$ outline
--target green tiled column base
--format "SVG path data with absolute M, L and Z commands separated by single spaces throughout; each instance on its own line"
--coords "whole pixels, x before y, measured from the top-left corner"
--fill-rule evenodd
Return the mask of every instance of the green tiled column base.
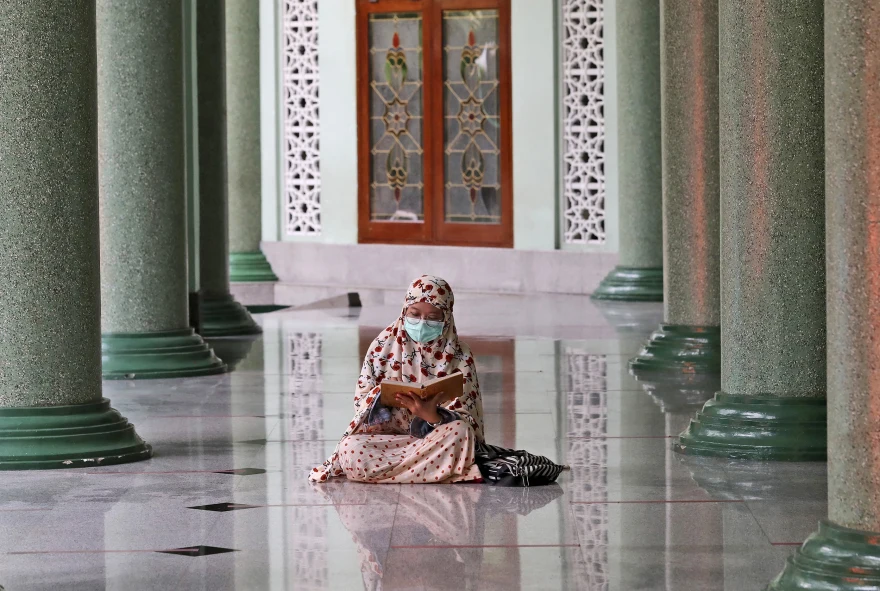
M 824 461 L 826 457 L 826 398 L 803 397 L 744 396 L 721 393 L 706 403 L 674 445 L 674 450 L 681 454 L 723 457 L 734 459 L 796 461 Z
M 259 325 L 255 322 L 248 311 L 229 294 L 225 294 L 220 296 L 204 294 L 201 303 L 201 334 L 205 337 L 215 337 L 260 334 L 262 330 Z
M 211 375 L 226 372 L 226 366 L 214 353 L 210 346 L 190 328 L 173 331 L 146 333 L 102 334 L 102 373 L 104 379 L 130 379 L 173 378 Z
M 663 268 L 638 268 L 617 266 L 604 278 L 591 297 L 598 300 L 636 301 L 663 301 Z
M 652 372 L 652 371 L 689 374 L 716 374 L 720 372 L 721 349 L 720 342 L 720 326 L 693 326 L 662 324 L 651 336 L 635 358 L 630 361 L 630 368 L 635 372 Z
M 99 402 L 76 405 L 45 407 L 16 407 L 0 408 L 0 470 L 51 469 L 86 467 L 124 463 L 147 459 L 152 456 L 152 449 L 136 433 L 134 427 L 117 411 L 111 408 L 109 399 L 103 398 Z
M 262 252 L 256 251 L 257 252 L 235 253 L 230 253 L 230 282 L 273 282 L 278 280 L 269 263 Z
M 821 521 L 817 532 L 813 533 L 787 562 L 783 572 L 767 587 L 767 591 L 880 591 L 880 546 L 877 542 L 880 533 L 863 531 L 846 528 L 827 521 Z

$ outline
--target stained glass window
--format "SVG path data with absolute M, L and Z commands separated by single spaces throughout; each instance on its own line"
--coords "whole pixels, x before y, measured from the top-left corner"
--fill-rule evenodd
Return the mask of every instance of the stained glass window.
M 510 0 L 412 0 L 357 0 L 359 193 L 359 240 L 365 242 L 421 243 L 511 247 L 513 243 L 510 136 Z
M 419 222 L 424 220 L 423 125 L 422 17 L 417 13 L 371 14 L 369 21 L 370 113 L 371 179 L 370 203 L 372 220 L 407 222 Z
M 501 222 L 500 150 L 501 140 L 498 58 L 498 39 L 499 19 L 498 10 L 471 10 L 467 11 L 447 11 L 443 13 L 444 153 L 445 157 L 444 184 L 445 217 L 447 222 L 497 224 Z

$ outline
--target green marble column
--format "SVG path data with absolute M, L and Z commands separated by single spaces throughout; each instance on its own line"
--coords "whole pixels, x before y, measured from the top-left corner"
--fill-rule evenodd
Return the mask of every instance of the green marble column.
M 826 453 L 824 169 L 823 83 L 823 1 L 771 2 L 764 0 L 721 1 L 719 11 L 721 242 L 721 312 L 722 391 L 706 404 L 677 442 L 681 453 L 753 459 L 822 460 Z
M 662 0 L 660 22 L 663 207 L 664 321 L 630 365 L 634 372 L 720 373 L 719 191 L 718 84 L 718 0 Z
M 819 589 L 859 591 L 880 590 L 880 439 L 880 415 L 876 412 L 880 399 L 880 196 L 880 26 L 880 6 L 873 0 L 826 0 L 825 9 L 825 111 L 827 283 L 828 495 L 828 517 L 787 562 L 784 570 L 770 586 L 773 591 Z
M 152 449 L 139 438 L 133 427 L 102 396 L 101 376 L 95 4 L 88 0 L 61 2 L 0 2 L 0 212 L 0 276 L 3 280 L 0 301 L 0 469 L 37 469 L 77 467 L 126 462 L 150 458 Z
M 617 77 L 619 104 L 618 146 L 619 178 L 619 264 L 600 284 L 591 297 L 598 299 L 632 301 L 661 301 L 663 296 L 661 194 L 660 49 L 659 0 L 626 0 L 616 2 L 617 36 Z
M 182 13 L 180 0 L 116 0 L 96 4 L 98 72 L 98 146 L 100 207 L 103 376 L 108 379 L 180 377 L 223 373 L 225 366 L 189 325 L 185 178 Z
M 196 32 L 198 111 L 200 248 L 201 320 L 201 334 L 206 337 L 229 336 L 260 333 L 260 329 L 245 308 L 233 298 L 229 290 L 229 266 L 227 176 L 227 157 L 225 57 L 225 0 L 197 0 Z
M 234 282 L 255 282 L 278 281 L 260 248 L 261 232 L 261 169 L 260 124 L 259 2 L 251 0 L 225 0 L 227 137 L 230 273 L 230 280 Z

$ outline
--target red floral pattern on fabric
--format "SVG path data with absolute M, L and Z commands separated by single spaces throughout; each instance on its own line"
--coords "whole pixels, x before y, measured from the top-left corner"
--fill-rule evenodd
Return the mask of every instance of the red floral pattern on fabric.
M 414 281 L 407 293 L 404 306 L 398 319 L 374 340 L 364 361 L 354 397 L 354 417 L 333 453 L 325 462 L 310 473 L 310 481 L 325 482 L 328 477 L 346 475 L 340 460 L 340 445 L 346 437 L 357 433 L 399 435 L 408 434 L 412 416 L 407 409 L 393 408 L 391 422 L 367 427 L 365 420 L 382 381 L 388 379 L 418 383 L 459 371 L 465 376 L 462 396 L 445 404 L 445 408 L 455 411 L 471 428 L 477 441 L 484 441 L 482 403 L 476 369 L 470 348 L 458 339 L 453 313 L 454 295 L 446 280 L 431 276 L 424 276 Z M 430 303 L 444 313 L 444 330 L 439 338 L 429 343 L 420 344 L 411 340 L 404 329 L 403 318 L 408 307 L 414 303 Z
M 348 479 L 368 483 L 448 483 L 476 481 L 482 477 L 475 462 L 474 435 L 469 422 L 455 421 L 435 429 L 422 440 L 407 435 L 373 434 L 358 433 L 345 437 L 345 447 L 340 460 L 340 465 Z

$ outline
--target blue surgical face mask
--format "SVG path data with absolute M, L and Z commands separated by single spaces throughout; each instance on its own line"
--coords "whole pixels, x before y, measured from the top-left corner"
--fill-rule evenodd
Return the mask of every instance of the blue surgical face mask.
M 424 343 L 432 341 L 438 338 L 442 333 L 444 324 L 442 321 L 420 320 L 405 318 L 405 329 L 410 338 L 419 343 Z

